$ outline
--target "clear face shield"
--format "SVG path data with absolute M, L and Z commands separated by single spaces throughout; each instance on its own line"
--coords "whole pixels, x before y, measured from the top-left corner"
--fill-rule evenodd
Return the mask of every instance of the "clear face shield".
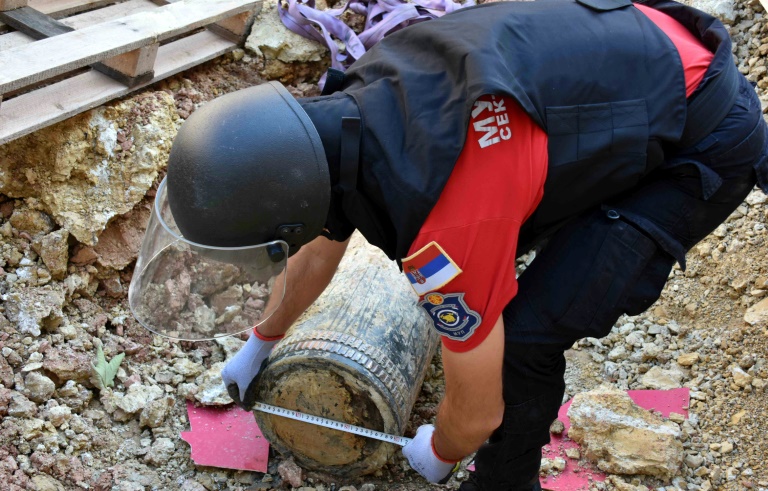
M 162 181 L 158 189 L 154 205 L 129 289 L 129 304 L 135 318 L 146 328 L 155 333 L 178 340 L 206 340 L 244 332 L 265 321 L 279 307 L 285 292 L 285 274 L 288 255 L 288 243 L 278 241 L 246 247 L 212 247 L 191 242 L 183 238 L 173 219 L 167 197 L 166 180 Z

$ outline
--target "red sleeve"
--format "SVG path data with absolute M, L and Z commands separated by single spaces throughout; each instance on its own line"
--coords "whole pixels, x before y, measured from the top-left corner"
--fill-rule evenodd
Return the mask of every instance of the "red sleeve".
M 686 95 L 690 96 L 696 89 L 705 75 L 706 70 L 715 56 L 690 32 L 685 27 L 672 17 L 662 12 L 641 4 L 632 4 L 644 14 L 666 34 L 675 46 L 680 56 L 683 67 L 686 84 Z
M 420 297 L 420 305 L 429 315 L 435 327 L 443 337 L 443 345 L 452 351 L 467 351 L 477 346 L 485 339 L 504 308 L 516 293 L 515 255 L 520 227 L 541 200 L 547 165 L 547 135 L 531 120 L 514 100 L 495 96 L 484 96 L 475 103 L 464 148 L 441 196 L 422 227 L 403 263 L 404 272 Z

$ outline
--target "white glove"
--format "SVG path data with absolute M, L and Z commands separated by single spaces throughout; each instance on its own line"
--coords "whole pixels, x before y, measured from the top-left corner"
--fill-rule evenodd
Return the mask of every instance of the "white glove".
M 255 401 L 255 388 L 262 365 L 267 359 L 274 345 L 278 343 L 280 338 L 269 339 L 257 336 L 253 330 L 247 342 L 225 366 L 221 372 L 221 376 L 228 393 L 237 405 L 249 411 Z
M 402 451 L 405 457 L 409 460 L 410 466 L 431 483 L 445 484 L 449 480 L 453 473 L 458 467 L 458 462 L 449 462 L 442 459 L 436 454 L 433 444 L 433 434 L 435 429 L 433 425 L 427 424 L 419 427 L 413 440 L 404 447 Z

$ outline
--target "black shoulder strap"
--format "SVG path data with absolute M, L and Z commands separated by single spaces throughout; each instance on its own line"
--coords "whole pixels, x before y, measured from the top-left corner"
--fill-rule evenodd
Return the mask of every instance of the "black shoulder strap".
M 344 72 L 330 67 L 326 73 L 326 80 L 321 95 L 329 95 L 342 89 L 343 82 L 345 77 Z

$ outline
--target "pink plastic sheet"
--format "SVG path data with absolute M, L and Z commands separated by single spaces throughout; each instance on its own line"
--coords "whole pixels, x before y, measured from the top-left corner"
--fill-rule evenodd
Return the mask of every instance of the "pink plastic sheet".
M 259 429 L 252 413 L 235 406 L 225 408 L 195 407 L 193 402 L 186 402 L 191 431 L 181 433 L 180 437 L 190 444 L 192 460 L 199 465 L 231 469 L 263 472 L 267 471 L 269 445 Z

